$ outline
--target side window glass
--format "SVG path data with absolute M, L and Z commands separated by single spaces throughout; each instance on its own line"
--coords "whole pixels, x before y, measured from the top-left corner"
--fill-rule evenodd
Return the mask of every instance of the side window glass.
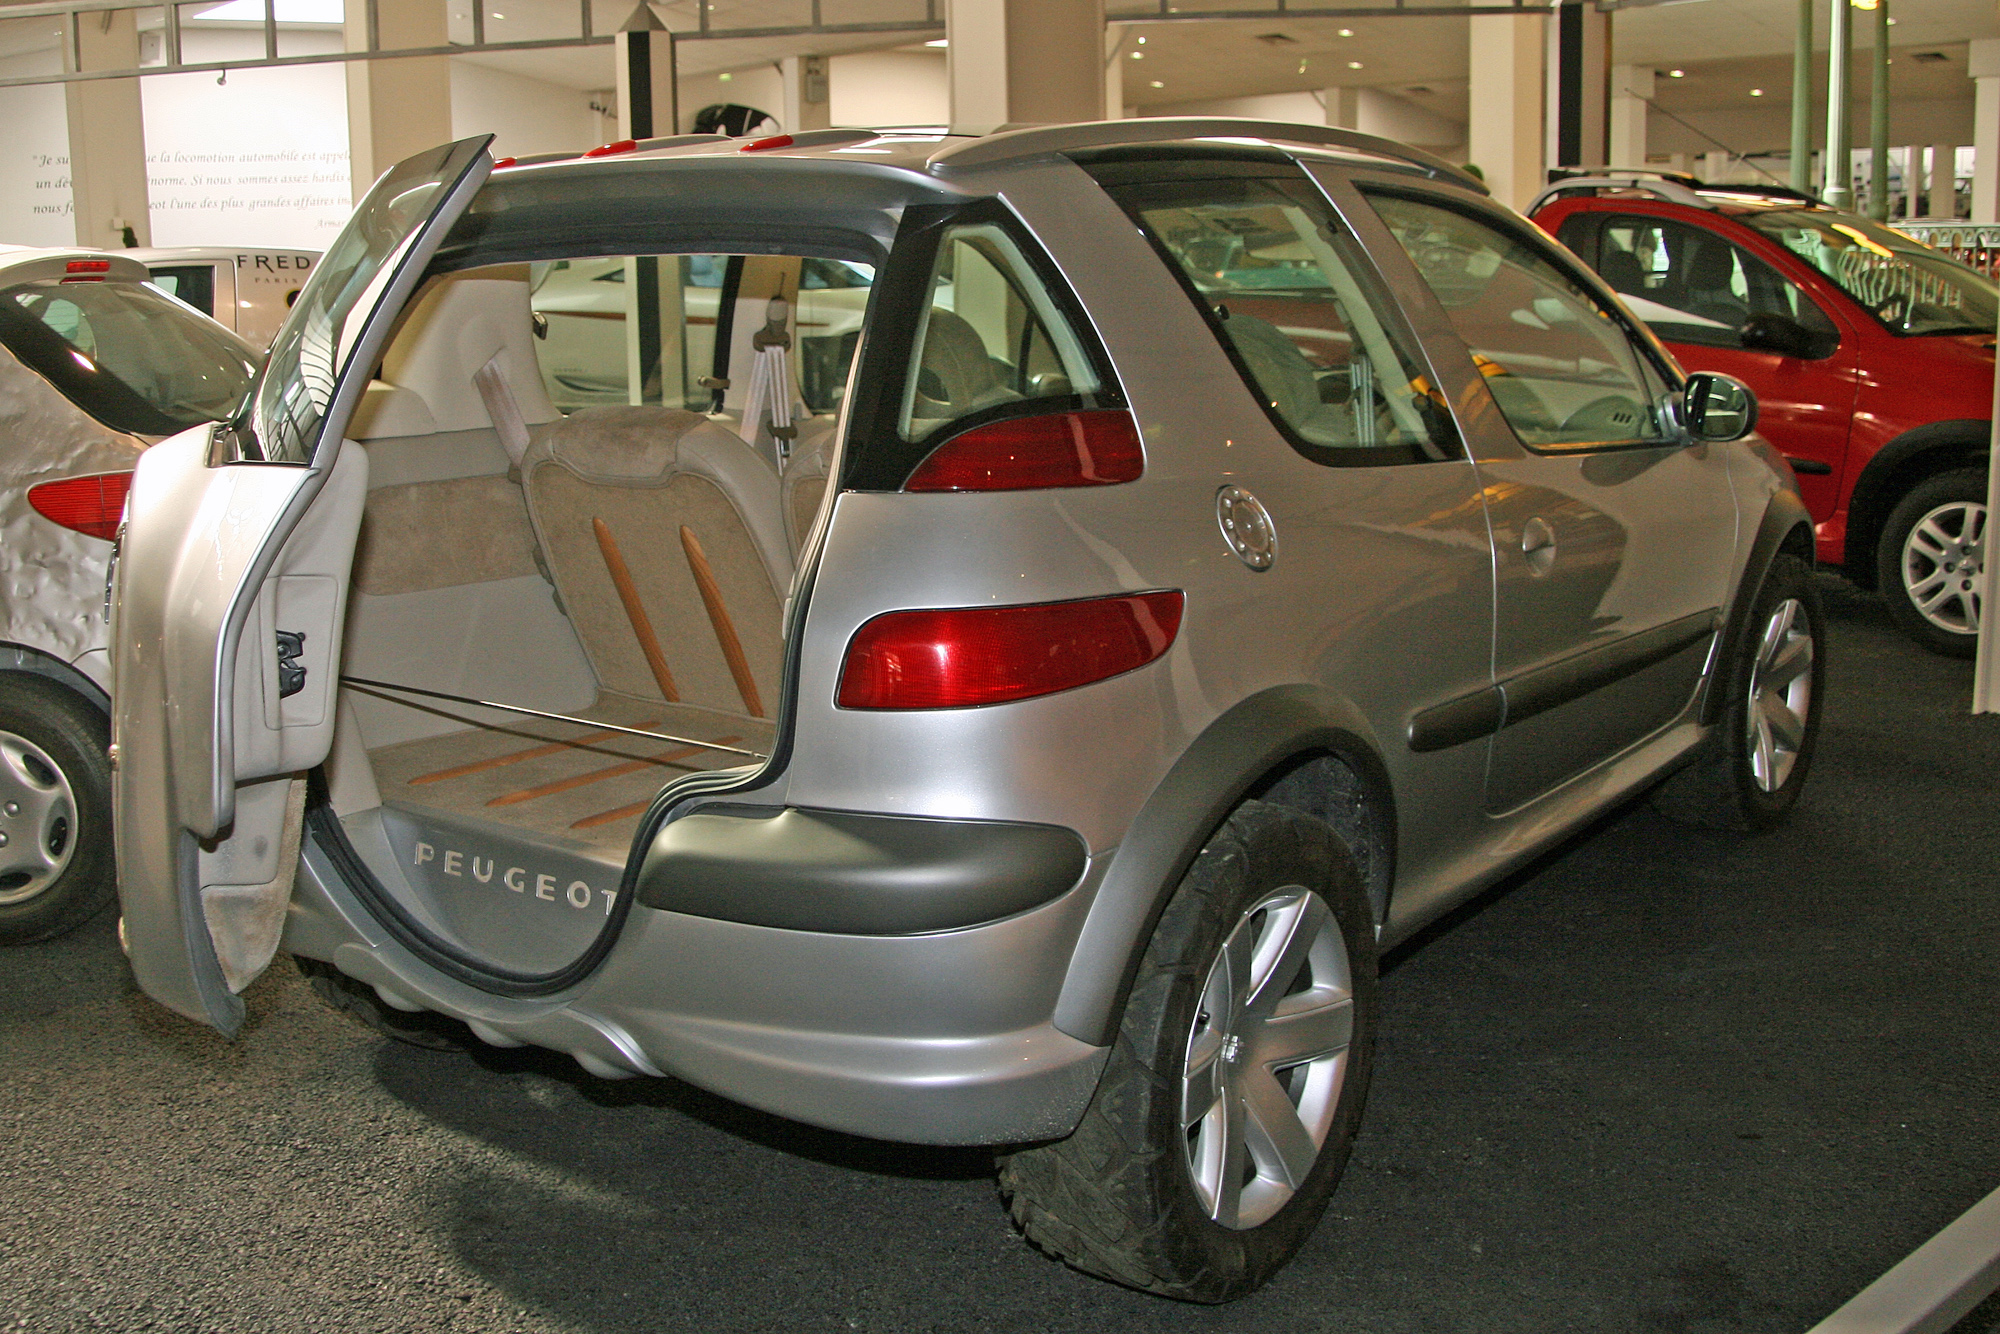
M 1361 276 L 1366 270 L 1353 259 L 1356 247 L 1309 182 L 1275 178 L 1240 178 L 1113 187 L 1111 193 L 1173 264 L 1218 333 L 1252 391 L 1307 457 L 1328 463 L 1380 463 L 1445 457 L 1437 442 L 1449 437 L 1420 364 L 1382 318 L 1385 304 Z
M 1598 267 L 1602 277 L 1663 340 L 1709 346 L 1740 348 L 1742 327 L 1755 315 L 1778 316 L 1800 325 L 1812 338 L 1818 356 L 1830 355 L 1839 343 L 1838 327 L 1805 292 L 1760 258 L 1710 231 L 1667 220 L 1620 216 L 1605 221 Z
M 1671 433 L 1659 390 L 1662 381 L 1621 321 L 1557 264 L 1549 253 L 1519 237 L 1450 208 L 1383 194 L 1370 199 L 1434 293 L 1474 358 L 1496 403 L 1524 444 L 1540 449 L 1564 449 L 1665 440 Z
M 939 241 L 899 415 L 898 429 L 903 440 L 916 443 L 971 415 L 1035 400 L 1063 400 L 1097 394 L 1101 382 L 1074 332 L 1012 240 L 997 224 L 981 223 L 949 227 Z

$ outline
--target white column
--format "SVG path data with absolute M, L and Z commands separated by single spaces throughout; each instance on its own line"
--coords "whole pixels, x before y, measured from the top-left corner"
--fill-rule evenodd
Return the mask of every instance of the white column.
M 1711 150 L 1703 153 L 1700 175 L 1704 181 L 1721 182 L 1728 172 L 1730 157 L 1729 152 L 1718 150 Z
M 948 38 L 947 77 L 952 128 L 961 132 L 988 133 L 1002 125 L 1096 120 L 1106 109 L 1103 45 L 1103 0 L 945 0 Z
M 137 78 L 65 83 L 74 230 L 78 245 L 103 248 L 121 248 L 127 227 L 140 247 L 151 243 L 141 95 Z M 81 71 L 137 67 L 139 61 L 135 10 L 86 12 L 76 17 Z
M 1901 150 L 1901 177 L 1902 183 L 1900 199 L 1893 200 L 1890 216 L 1907 219 L 1918 216 L 1923 171 L 1922 148 L 1915 146 L 1904 146 Z
M 648 4 L 641 3 L 614 34 L 615 106 L 618 139 L 644 139 L 676 135 L 681 129 L 678 99 L 677 54 L 673 35 Z
M 1546 92 L 1544 81 L 1545 16 L 1538 13 L 1480 14 L 1475 8 L 1470 19 L 1470 105 L 1467 152 L 1469 160 L 1480 168 L 1495 199 L 1513 208 L 1525 207 L 1545 184 L 1543 111 Z
M 1132 36 L 1127 25 L 1107 24 L 1105 31 L 1104 43 L 1105 59 L 1103 70 L 1103 118 L 1109 120 L 1123 119 L 1125 115 L 1124 80 L 1125 46 Z
M 1331 127 L 1359 130 L 1359 90 L 1352 88 L 1327 88 L 1323 93 L 1326 124 Z
M 1927 161 L 1924 176 L 1925 197 L 1922 204 L 1923 217 L 1951 217 L 1954 209 L 1954 165 L 1955 150 L 1951 145 L 1935 144 L 1926 149 Z
M 780 117 L 785 131 L 790 132 L 829 128 L 831 124 L 830 106 L 829 61 L 824 55 L 785 57 L 780 63 L 783 91 Z
M 352 195 L 358 202 L 382 172 L 408 156 L 452 140 L 449 57 L 434 56 L 386 60 L 354 60 L 346 64 Z M 402 49 L 444 46 L 448 40 L 444 0 L 395 0 L 376 5 L 379 28 L 377 49 Z M 345 46 L 349 51 L 368 50 L 368 5 L 365 0 L 345 0 Z
M 2000 38 L 1973 40 L 1969 45 L 1968 74 L 1976 81 L 1974 137 L 1975 157 L 1970 220 L 1982 223 L 2000 222 Z
M 1655 75 L 1650 67 L 1631 65 L 1612 66 L 1609 118 L 1610 122 L 1608 158 L 1610 166 L 1640 169 L 1646 167 L 1649 100 L 1655 91 Z

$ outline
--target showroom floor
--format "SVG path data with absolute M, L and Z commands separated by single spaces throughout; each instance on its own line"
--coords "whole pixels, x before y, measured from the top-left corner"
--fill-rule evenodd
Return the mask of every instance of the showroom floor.
M 1756 841 L 1690 833 L 1632 807 L 1394 955 L 1374 1098 L 1345 1185 L 1305 1255 L 1260 1295 L 1220 1311 L 1167 1305 L 1065 1271 L 1015 1240 L 995 1200 L 986 1156 L 860 1142 L 763 1117 L 670 1082 L 601 1083 L 554 1054 L 488 1051 L 470 1058 L 381 1041 L 325 1008 L 284 963 L 252 989 L 247 1034 L 232 1046 L 134 994 L 107 917 L 70 939 L 0 954 L 0 1330 L 1019 1331 L 1419 1331 L 1799 1334 L 2000 1183 L 2000 891 L 2000 811 L 1993 800 L 2000 718 L 1967 716 L 1971 664 L 1930 658 L 1895 635 L 1875 605 L 1830 582 L 1834 656 L 1819 766 L 1796 821 Z M 2000 1333 L 2000 1302 L 1988 1302 L 1960 1331 Z

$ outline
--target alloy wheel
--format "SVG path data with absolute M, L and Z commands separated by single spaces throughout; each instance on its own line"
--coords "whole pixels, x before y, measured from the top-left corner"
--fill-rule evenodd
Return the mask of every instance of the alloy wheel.
M 1253 1227 L 1275 1215 L 1303 1184 L 1320 1156 L 1339 1102 L 1354 1025 L 1354 993 L 1349 959 L 1339 923 L 1321 896 L 1296 885 L 1268 895 L 1244 913 L 1230 933 L 1207 975 L 1187 1044 L 1180 1104 L 1186 1163 L 1200 1203 L 1214 1222 L 1236 1229 Z
M 15 733 L 0 730 L 0 906 L 22 902 L 41 893 L 59 878 L 70 862 L 75 846 L 76 800 L 66 775 L 41 747 Z
M 1956 499 L 1933 508 L 1912 527 L 1903 544 L 1900 566 L 1905 590 L 1913 607 L 1931 624 L 1954 635 L 1977 634 L 1980 613 L 1979 590 L 1982 569 L 1986 507 L 1981 503 Z
M 1805 608 L 1797 598 L 1787 598 L 1773 610 L 1760 635 L 1749 691 L 1747 726 L 1748 753 L 1752 776 L 1760 789 L 1768 794 L 1784 787 L 1796 764 L 1805 739 L 1812 701 L 1813 664 L 1816 650 Z

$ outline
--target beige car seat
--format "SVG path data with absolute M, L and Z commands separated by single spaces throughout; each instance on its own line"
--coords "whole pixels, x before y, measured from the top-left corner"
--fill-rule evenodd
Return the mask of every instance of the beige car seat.
M 790 547 L 795 562 L 822 503 L 828 485 L 837 417 L 829 414 L 800 423 L 793 451 L 782 472 L 781 488 L 784 520 Z
M 584 409 L 543 429 L 524 453 L 521 469 L 531 521 L 558 593 L 603 689 L 635 698 L 670 699 L 727 712 L 769 717 L 775 708 L 781 663 L 781 605 L 793 574 L 776 470 L 737 436 L 697 413 L 645 406 Z

